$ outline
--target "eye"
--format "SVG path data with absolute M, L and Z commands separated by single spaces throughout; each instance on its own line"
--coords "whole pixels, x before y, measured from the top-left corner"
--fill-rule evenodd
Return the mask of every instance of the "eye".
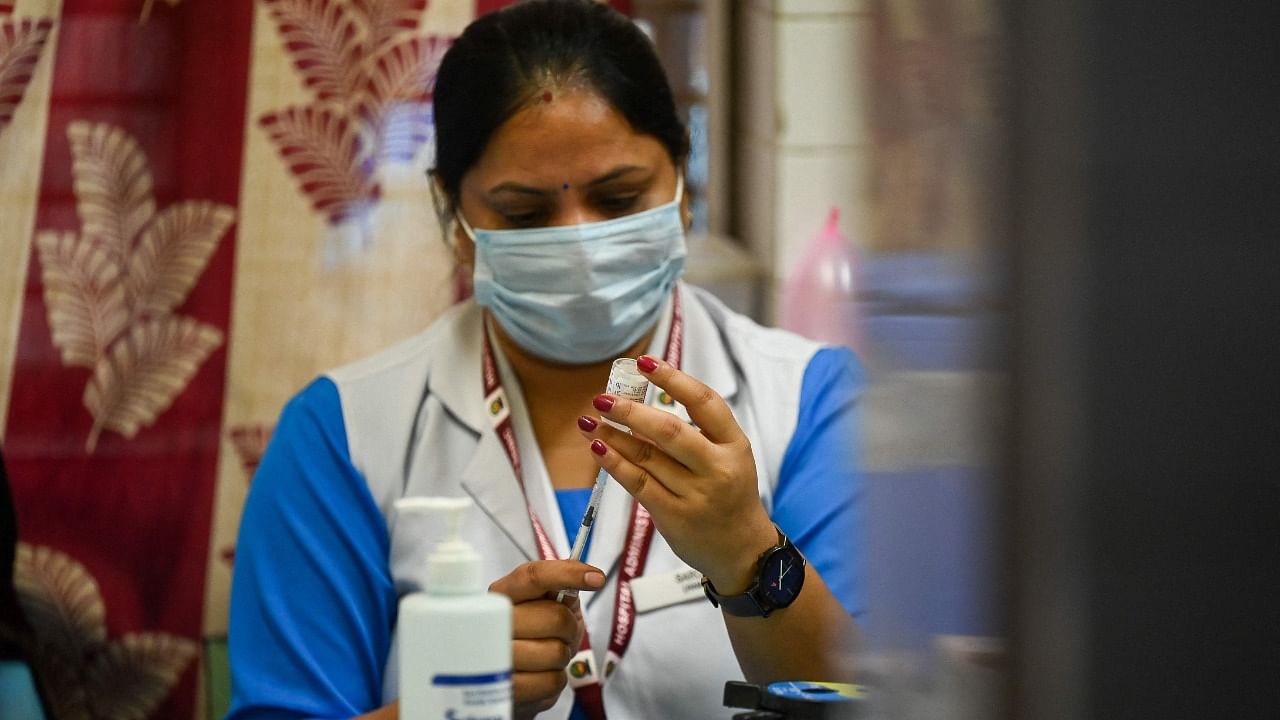
M 600 208 L 608 212 L 616 214 L 625 212 L 634 207 L 640 196 L 639 194 L 627 194 L 625 195 L 611 195 L 600 198 L 597 203 Z
M 505 224 L 518 227 L 531 227 L 546 223 L 546 213 L 542 210 L 530 210 L 528 211 L 502 211 L 499 213 Z

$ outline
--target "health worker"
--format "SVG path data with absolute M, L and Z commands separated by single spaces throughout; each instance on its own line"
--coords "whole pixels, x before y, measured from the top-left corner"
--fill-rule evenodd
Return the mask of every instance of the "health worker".
M 726 680 L 850 680 L 865 586 L 859 549 L 861 486 L 855 463 L 855 413 L 864 377 L 852 352 L 758 325 L 699 288 L 682 283 L 690 205 L 683 178 L 689 138 L 650 40 L 626 16 L 591 0 L 530 0 L 484 16 L 470 24 L 442 58 L 433 92 L 437 164 L 432 173 L 458 262 L 473 272 L 474 297 L 447 310 L 421 334 L 385 351 L 317 378 L 286 405 L 246 500 L 235 562 L 229 639 L 234 698 L 229 718 L 397 718 L 397 599 L 425 586 L 425 556 L 444 535 L 439 523 L 395 514 L 393 502 L 405 496 L 471 496 L 479 509 L 466 524 L 467 539 L 482 553 L 491 588 L 513 601 L 513 710 L 518 718 L 706 719 L 733 715 L 720 704 Z M 603 393 L 612 362 L 630 356 L 651 384 L 648 405 Z M 601 467 L 611 475 L 583 563 L 566 559 L 592 485 Z M 582 591 L 577 599 L 555 600 L 566 589 Z

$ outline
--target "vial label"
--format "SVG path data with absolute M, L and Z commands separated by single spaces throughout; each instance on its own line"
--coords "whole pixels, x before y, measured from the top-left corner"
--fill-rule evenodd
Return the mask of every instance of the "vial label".
M 649 386 L 649 381 L 637 371 L 635 360 L 628 358 L 621 358 L 613 362 L 607 384 L 606 392 L 637 402 L 643 403 Z
M 427 706 L 444 709 L 440 720 L 512 720 L 511 672 L 475 675 L 437 675 L 432 678 L 430 693 L 436 697 Z
M 645 403 L 649 382 L 637 369 L 635 360 L 630 358 L 618 358 L 612 365 L 606 388 L 606 393 L 640 403 Z M 627 428 L 604 417 L 604 421 L 617 428 L 626 430 Z

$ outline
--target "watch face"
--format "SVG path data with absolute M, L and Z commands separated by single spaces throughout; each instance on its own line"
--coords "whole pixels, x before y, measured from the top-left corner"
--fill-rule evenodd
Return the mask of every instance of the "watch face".
M 802 586 L 805 573 L 803 557 L 795 547 L 789 545 L 774 550 L 762 561 L 758 593 L 771 607 L 777 608 L 786 607 L 796 598 Z

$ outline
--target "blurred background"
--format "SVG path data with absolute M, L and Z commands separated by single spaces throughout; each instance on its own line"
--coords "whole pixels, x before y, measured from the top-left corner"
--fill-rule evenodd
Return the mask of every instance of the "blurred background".
M 1263 24 L 1240 12 L 1144 11 L 1102 3 L 899 0 L 613 0 L 653 38 L 691 131 L 694 222 L 687 277 L 758 320 L 856 348 L 868 372 L 861 437 L 868 525 L 850 544 L 867 554 L 866 676 L 885 718 L 1240 716 L 1251 700 L 1274 710 L 1247 676 L 1275 668 L 1276 613 L 1250 585 L 1252 557 L 1275 534 L 1277 473 L 1253 463 L 1251 451 L 1275 447 L 1274 397 L 1247 381 L 1266 365 L 1250 343 L 1267 331 L 1231 322 L 1235 309 L 1271 327 L 1280 307 L 1254 294 L 1274 285 L 1276 264 L 1246 261 L 1236 248 L 1274 243 L 1274 225 L 1250 220 L 1248 211 L 1275 206 L 1277 123 L 1261 109 L 1277 85 L 1241 80 L 1276 57 Z M 0 441 L 17 523 L 0 516 L 15 547 L 13 595 L 0 594 L 0 716 L 10 718 L 34 664 L 56 718 L 219 718 L 226 703 L 225 617 L 240 507 L 282 404 L 316 375 L 419 331 L 462 293 L 432 211 L 424 174 L 432 164 L 431 83 L 442 52 L 467 23 L 505 0 L 0 0 Z M 1187 695 L 1178 683 L 1226 670 L 1230 681 Z M 1218 651 L 1185 655 L 1197 633 L 1211 635 Z M 1220 624 L 1231 616 L 1263 622 L 1240 636 Z M 1256 662 L 1244 639 L 1265 638 L 1270 665 Z M 1190 330 L 1216 333 L 1207 345 L 1187 338 Z M 1208 577 L 1222 593 L 1194 589 Z

